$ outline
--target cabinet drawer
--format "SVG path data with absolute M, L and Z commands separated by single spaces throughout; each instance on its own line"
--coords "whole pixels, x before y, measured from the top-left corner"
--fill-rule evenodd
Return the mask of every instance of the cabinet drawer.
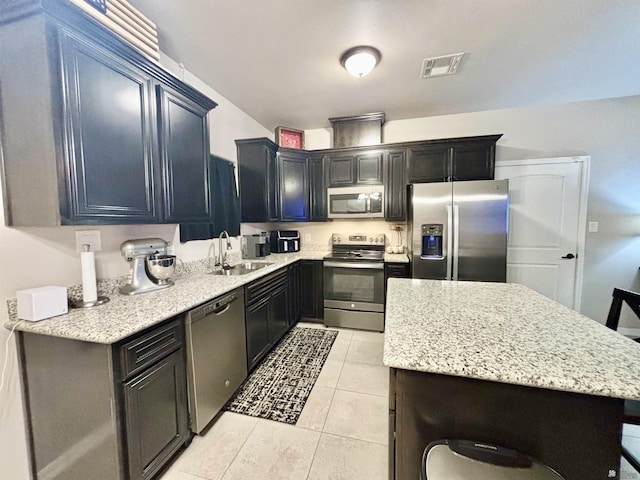
M 138 372 L 178 349 L 184 344 L 182 323 L 178 320 L 164 326 L 153 330 L 125 344 L 121 347 L 120 354 L 122 374 L 122 379 L 127 378 L 133 374 Z
M 288 279 L 287 274 L 287 268 L 284 268 L 257 280 L 246 286 L 245 295 L 245 299 L 246 305 L 250 305 L 260 299 L 265 295 L 275 290 L 279 287 L 286 284 Z

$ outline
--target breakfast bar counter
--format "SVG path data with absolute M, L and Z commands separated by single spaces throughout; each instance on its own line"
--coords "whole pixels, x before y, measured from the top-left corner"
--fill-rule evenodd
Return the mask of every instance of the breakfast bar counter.
M 518 450 L 548 464 L 568 480 L 619 478 L 620 438 L 624 399 L 640 399 L 640 345 L 594 321 L 521 285 L 478 282 L 453 282 L 394 278 L 388 281 L 384 353 L 384 364 L 390 367 L 390 479 L 418 479 L 422 452 L 429 442 L 440 439 L 459 438 L 486 442 Z

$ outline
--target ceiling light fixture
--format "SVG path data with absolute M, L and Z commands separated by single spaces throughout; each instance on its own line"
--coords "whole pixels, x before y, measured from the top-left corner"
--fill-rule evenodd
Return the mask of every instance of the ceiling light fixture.
M 380 62 L 381 54 L 379 50 L 370 46 L 358 46 L 349 49 L 345 52 L 344 52 L 340 58 L 341 65 L 352 75 L 359 77 L 369 74 L 376 66 Z

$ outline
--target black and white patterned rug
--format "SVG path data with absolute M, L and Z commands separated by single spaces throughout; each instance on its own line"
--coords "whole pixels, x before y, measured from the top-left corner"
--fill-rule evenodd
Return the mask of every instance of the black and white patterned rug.
M 297 327 L 291 330 L 244 382 L 225 406 L 224 410 L 251 416 L 292 424 L 296 423 L 326 359 L 338 332 L 331 330 Z

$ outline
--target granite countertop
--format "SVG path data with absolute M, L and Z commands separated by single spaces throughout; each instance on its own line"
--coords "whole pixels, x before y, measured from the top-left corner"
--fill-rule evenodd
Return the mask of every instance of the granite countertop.
M 454 282 L 391 278 L 388 284 L 383 364 L 394 368 L 458 376 L 593 395 L 640 400 L 640 345 L 597 322 L 518 284 L 475 282 Z
M 409 263 L 409 258 L 407 254 L 406 253 L 398 254 L 393 254 L 385 253 L 384 256 L 384 261 L 387 263 Z
M 174 279 L 175 285 L 167 289 L 130 296 L 122 295 L 118 293 L 110 294 L 110 302 L 91 309 L 70 309 L 68 314 L 36 322 L 22 321 L 17 318 L 15 308 L 9 308 L 9 319 L 4 326 L 9 329 L 16 326 L 16 330 L 97 343 L 112 344 L 146 328 L 186 311 L 200 304 L 232 290 L 299 260 L 320 260 L 329 252 L 309 250 L 290 254 L 274 254 L 251 262 L 273 264 L 251 273 L 237 276 L 221 276 L 208 274 L 204 270 L 177 275 Z

